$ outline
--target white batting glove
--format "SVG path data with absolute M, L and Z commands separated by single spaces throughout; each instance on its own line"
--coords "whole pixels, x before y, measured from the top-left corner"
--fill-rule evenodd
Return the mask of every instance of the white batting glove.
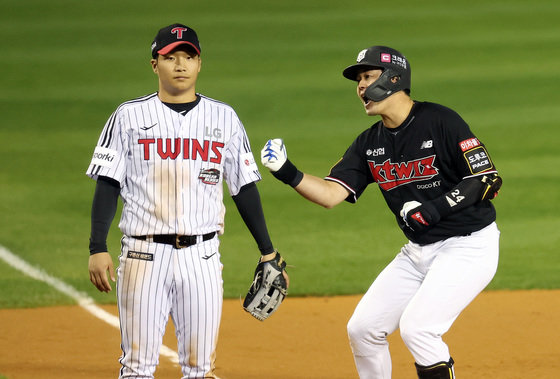
M 409 211 L 422 205 L 420 202 L 416 201 L 410 201 L 405 203 L 400 211 L 400 215 L 401 217 L 404 221 L 407 226 L 410 227 L 406 216 Z
M 283 166 L 287 159 L 287 152 L 284 144 L 282 139 L 269 139 L 261 151 L 261 160 L 262 164 L 266 167 L 272 172 L 276 172 Z

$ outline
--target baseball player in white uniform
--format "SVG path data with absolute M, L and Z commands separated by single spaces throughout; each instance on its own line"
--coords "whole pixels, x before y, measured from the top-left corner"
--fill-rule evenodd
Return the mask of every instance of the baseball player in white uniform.
M 108 275 L 115 282 L 112 260 L 107 250 L 106 241 L 109 228 L 115 214 L 119 195 L 123 204 L 119 227 L 123 234 L 116 283 L 122 342 L 120 378 L 152 378 L 158 363 L 159 353 L 169 314 L 175 324 L 178 346 L 179 360 L 184 378 L 215 378 L 215 352 L 223 302 L 222 267 L 219 250 L 219 236 L 224 230 L 223 182 L 225 181 L 240 213 L 261 251 L 261 261 L 273 260 L 277 254 L 269 237 L 256 184 L 261 179 L 243 125 L 231 106 L 196 93 L 195 87 L 201 64 L 199 40 L 194 30 L 182 24 L 173 24 L 159 30 L 153 42 L 151 66 L 159 81 L 159 91 L 121 104 L 107 121 L 96 146 L 86 174 L 97 181 L 92 208 L 89 269 L 91 282 L 101 291 L 111 291 Z

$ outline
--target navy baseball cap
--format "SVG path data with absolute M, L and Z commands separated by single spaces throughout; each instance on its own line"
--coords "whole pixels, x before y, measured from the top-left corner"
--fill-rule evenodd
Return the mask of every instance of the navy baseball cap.
M 201 50 L 198 38 L 194 29 L 182 24 L 176 23 L 160 29 L 154 39 L 151 48 L 152 57 L 156 58 L 158 54 L 164 55 L 169 53 L 178 46 L 185 44 L 191 46 L 200 56 Z
M 395 49 L 385 46 L 372 46 L 368 48 L 361 50 L 358 55 L 356 60 L 356 64 L 349 66 L 343 70 L 343 76 L 348 79 L 356 81 L 358 72 L 365 69 L 379 68 L 382 69 L 393 69 L 402 75 L 402 76 L 410 78 L 410 64 L 404 55 Z

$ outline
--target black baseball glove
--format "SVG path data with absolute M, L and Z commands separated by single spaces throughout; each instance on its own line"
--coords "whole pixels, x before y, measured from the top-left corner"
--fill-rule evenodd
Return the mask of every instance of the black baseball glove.
M 286 263 L 277 251 L 274 260 L 262 262 L 260 260 L 256 268 L 253 281 L 245 298 L 243 305 L 244 309 L 257 319 L 263 321 L 276 311 L 287 294 L 287 283 L 282 273 L 286 266 Z

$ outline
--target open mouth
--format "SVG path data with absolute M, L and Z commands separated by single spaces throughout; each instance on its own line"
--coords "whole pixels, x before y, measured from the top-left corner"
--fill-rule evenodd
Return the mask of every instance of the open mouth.
M 370 99 L 364 96 L 361 97 L 365 107 L 366 106 L 372 101 Z

